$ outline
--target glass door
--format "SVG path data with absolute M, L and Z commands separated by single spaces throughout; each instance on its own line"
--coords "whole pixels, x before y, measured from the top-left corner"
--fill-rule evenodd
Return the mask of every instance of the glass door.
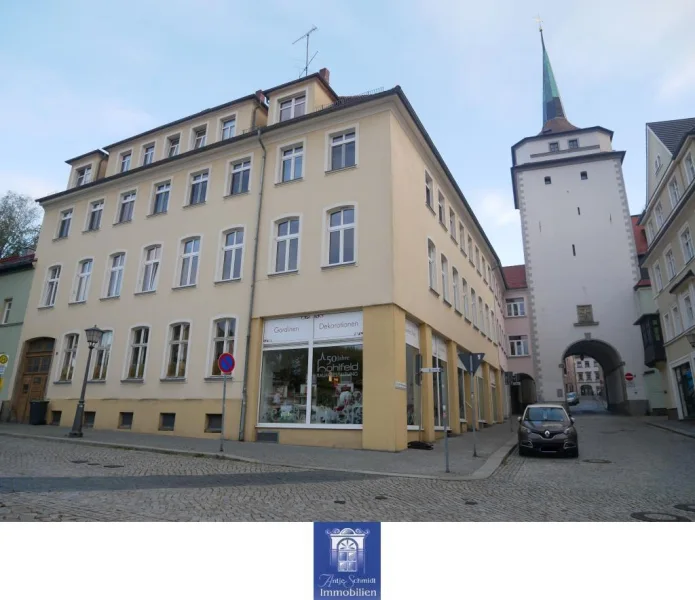
M 695 416 L 695 391 L 691 367 L 689 362 L 678 366 L 674 370 L 676 376 L 678 389 L 684 418 L 685 417 L 691 417 Z

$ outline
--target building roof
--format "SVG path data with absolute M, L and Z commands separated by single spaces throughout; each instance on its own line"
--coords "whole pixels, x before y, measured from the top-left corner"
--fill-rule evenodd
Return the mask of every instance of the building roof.
M 633 229 L 633 233 L 634 237 L 638 256 L 642 255 L 647 252 L 648 245 L 644 228 L 640 223 L 639 225 L 640 215 L 632 215 L 631 217 Z
M 74 162 L 93 155 L 98 154 L 103 157 L 108 156 L 108 152 L 101 149 L 96 149 L 91 151 L 75 157 L 65 161 L 68 165 Z
M 524 289 L 528 287 L 526 273 L 525 264 L 509 266 L 502 267 L 502 270 L 508 289 Z
M 555 78 L 547 51 L 544 42 L 542 28 L 540 28 L 541 41 L 542 45 L 543 79 L 543 128 L 540 134 L 554 133 L 578 129 L 567 120 L 557 84 Z
M 17 255 L 0 259 L 0 273 L 4 273 L 17 270 L 24 270 L 32 267 L 35 259 L 35 253 L 32 252 L 21 256 Z
M 337 93 L 331 87 L 327 79 L 323 77 L 321 72 L 313 73 L 298 79 L 288 82 L 263 90 L 264 95 L 269 98 L 275 91 L 289 87 L 315 78 L 333 97 L 337 100 L 339 97 Z
M 677 154 L 684 139 L 690 134 L 695 133 L 695 118 L 681 119 L 666 121 L 647 123 L 647 125 L 659 139 L 673 156 Z

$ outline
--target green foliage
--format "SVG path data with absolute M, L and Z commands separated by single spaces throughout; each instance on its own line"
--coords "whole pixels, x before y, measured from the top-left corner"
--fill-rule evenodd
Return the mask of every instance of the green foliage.
M 26 248 L 36 248 L 42 217 L 42 210 L 29 196 L 8 191 L 0 199 L 0 258 L 16 255 Z

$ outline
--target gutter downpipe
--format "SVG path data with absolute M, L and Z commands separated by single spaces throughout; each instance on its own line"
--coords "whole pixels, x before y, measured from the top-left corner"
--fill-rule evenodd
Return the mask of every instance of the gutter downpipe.
M 244 436 L 246 415 L 249 366 L 249 357 L 251 338 L 251 328 L 255 296 L 255 294 L 260 223 L 262 206 L 265 171 L 267 152 L 261 136 L 261 131 L 259 128 L 257 136 L 258 141 L 263 151 L 257 214 L 257 219 L 255 231 L 251 286 L 247 326 L 247 333 L 245 346 L 244 369 L 240 418 L 238 441 L 242 442 L 245 441 Z

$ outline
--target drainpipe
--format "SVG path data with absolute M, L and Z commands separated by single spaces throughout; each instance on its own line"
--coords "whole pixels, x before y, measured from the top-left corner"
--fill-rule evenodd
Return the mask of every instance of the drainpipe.
M 259 235 L 266 161 L 267 152 L 261 136 L 261 131 L 259 128 L 257 136 L 258 141 L 263 151 L 261 169 L 261 173 L 259 193 L 257 209 L 257 218 L 255 232 L 250 296 L 247 325 L 247 332 L 245 348 L 244 369 L 240 418 L 238 441 L 245 441 L 244 436 L 246 415 L 249 367 L 249 358 L 251 338 L 251 326 L 253 315 L 256 281 Z

